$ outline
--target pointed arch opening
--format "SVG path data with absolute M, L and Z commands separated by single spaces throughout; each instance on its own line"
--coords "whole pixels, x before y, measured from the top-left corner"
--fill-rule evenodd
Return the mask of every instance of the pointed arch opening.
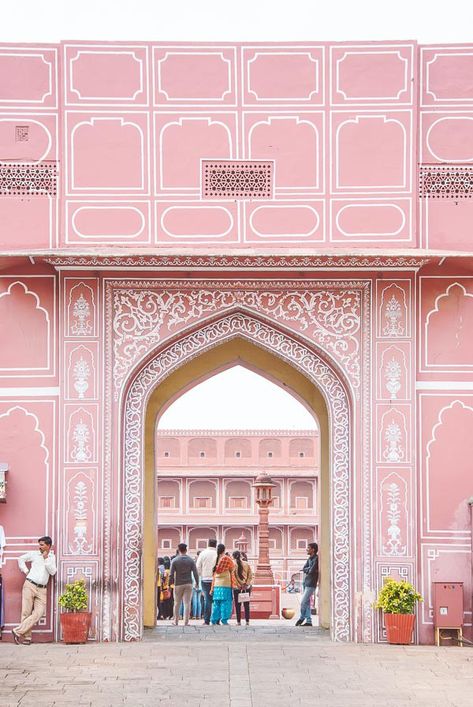
M 325 524 L 324 545 L 321 549 L 321 581 L 324 587 L 321 617 L 323 624 L 330 628 L 333 640 L 351 640 L 353 633 L 352 584 L 352 529 L 350 475 L 350 401 L 342 376 L 317 352 L 299 341 L 293 336 L 243 313 L 233 313 L 186 335 L 155 353 L 132 379 L 125 398 L 124 434 L 123 515 L 124 520 L 122 613 L 123 639 L 128 640 L 140 639 L 143 625 L 154 625 L 155 615 L 154 577 L 156 556 L 155 535 L 155 477 L 154 436 L 157 417 L 181 391 L 239 360 L 281 385 L 285 386 L 311 410 L 319 422 L 321 435 L 326 441 L 321 452 L 321 522 Z

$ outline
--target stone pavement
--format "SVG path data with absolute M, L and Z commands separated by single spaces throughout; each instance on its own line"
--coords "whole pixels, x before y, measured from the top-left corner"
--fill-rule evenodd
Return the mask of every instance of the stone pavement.
M 289 628 L 265 633 L 233 627 L 223 629 L 219 638 L 216 627 L 205 639 L 198 629 L 164 628 L 164 638 L 156 637 L 160 630 L 150 632 L 142 643 L 120 644 L 89 644 L 85 646 L 66 646 L 62 644 L 37 644 L 29 647 L 0 643 L 0 703 L 2 707 L 36 705 L 90 705 L 98 707 L 109 705 L 158 705 L 164 707 L 293 707 L 297 705 L 324 707 L 421 707 L 471 707 L 473 703 L 473 650 L 469 648 L 333 644 L 317 630 Z
M 225 626 L 204 626 L 202 620 L 191 620 L 190 625 L 186 627 L 182 623 L 177 627 L 169 621 L 160 622 L 155 629 L 146 629 L 144 635 L 144 641 L 166 641 L 170 639 L 178 641 L 223 641 L 240 642 L 273 640 L 277 642 L 313 640 L 323 640 L 330 642 L 329 632 L 316 626 L 310 627 L 301 626 L 296 629 L 294 625 L 295 620 L 288 623 L 281 620 L 251 620 L 249 627 L 244 624 L 239 628 L 233 623 Z

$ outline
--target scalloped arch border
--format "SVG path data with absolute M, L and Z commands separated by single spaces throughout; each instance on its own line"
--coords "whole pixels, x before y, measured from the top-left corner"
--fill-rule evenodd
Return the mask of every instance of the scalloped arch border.
M 137 373 L 130 385 L 124 402 L 123 449 L 124 488 L 123 509 L 124 540 L 123 544 L 122 637 L 125 641 L 140 640 L 143 632 L 142 599 L 142 554 L 143 500 L 144 428 L 147 405 L 153 390 L 174 371 L 213 348 L 234 338 L 243 338 L 279 357 L 304 374 L 322 392 L 329 414 L 331 461 L 330 477 L 332 554 L 331 559 L 331 630 L 333 641 L 349 641 L 353 638 L 352 580 L 351 480 L 350 475 L 351 443 L 350 434 L 351 420 L 348 394 L 338 375 L 318 354 L 289 335 L 245 313 L 232 313 L 183 336 L 179 340 L 164 347 Z

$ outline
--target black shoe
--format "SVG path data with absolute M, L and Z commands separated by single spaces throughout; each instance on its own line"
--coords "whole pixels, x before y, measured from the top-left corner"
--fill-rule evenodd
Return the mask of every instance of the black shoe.
M 301 626 L 303 623 L 304 619 L 298 619 L 295 624 L 295 626 Z
M 313 625 L 312 622 L 313 621 L 307 621 L 302 625 L 305 626 L 311 626 Z

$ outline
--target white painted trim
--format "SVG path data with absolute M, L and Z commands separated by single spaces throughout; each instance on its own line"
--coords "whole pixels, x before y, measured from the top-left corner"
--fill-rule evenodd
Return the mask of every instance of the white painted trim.
M 55 387 L 22 387 L 0 388 L 0 398 L 16 398 L 31 397 L 54 396 L 59 396 L 60 392 L 60 386 Z
M 416 390 L 453 390 L 460 393 L 463 391 L 473 390 L 473 381 L 444 381 L 416 381 Z

